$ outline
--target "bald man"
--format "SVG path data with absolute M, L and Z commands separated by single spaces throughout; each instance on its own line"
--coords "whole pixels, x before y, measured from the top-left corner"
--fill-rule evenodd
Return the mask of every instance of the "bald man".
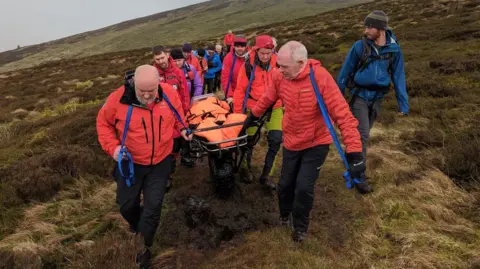
M 136 261 L 140 268 L 148 268 L 152 255 L 150 249 L 153 243 L 155 233 L 159 223 L 162 205 L 172 161 L 171 153 L 173 145 L 173 132 L 176 128 L 186 140 L 191 140 L 180 120 L 184 122 L 182 105 L 176 92 L 169 84 L 161 83 L 157 69 L 149 65 L 142 65 L 135 70 L 134 83 L 127 83 L 110 94 L 105 103 L 98 113 L 96 125 L 99 141 L 104 151 L 116 161 L 122 157 L 121 170 L 115 165 L 114 177 L 117 184 L 117 199 L 122 217 L 130 224 L 131 230 L 135 232 L 142 243 L 137 251 Z M 121 149 L 122 141 L 133 159 L 133 171 L 129 167 L 130 161 L 126 159 Z M 182 119 L 177 118 L 163 97 L 165 94 Z M 129 108 L 132 107 L 128 130 L 125 130 Z M 129 172 L 133 172 L 133 180 L 129 182 L 124 176 L 129 174 Z M 142 190 L 144 199 L 143 208 L 140 203 L 140 197 Z M 126 131 L 126 140 L 122 140 Z
M 289 226 L 292 219 L 294 231 L 292 237 L 295 242 L 303 242 L 307 235 L 310 212 L 313 205 L 315 184 L 328 153 L 332 138 L 325 123 L 323 116 L 317 103 L 316 95 L 310 79 L 310 68 L 313 68 L 314 77 L 328 110 L 331 119 L 337 123 L 342 135 L 351 169 L 352 177 L 357 178 L 365 169 L 362 152 L 362 145 L 357 127 L 358 122 L 351 113 L 348 105 L 332 77 L 319 61 L 312 59 L 308 59 L 308 52 L 304 45 L 295 41 L 290 41 L 281 48 L 278 54 L 277 63 L 278 69 L 273 69 L 271 83 L 266 89 L 264 94 L 252 109 L 250 118 L 246 119 L 244 130 L 248 127 L 252 121 L 257 119 L 270 107 L 279 100 L 283 102 L 285 110 L 282 124 L 283 132 L 283 162 L 280 180 L 277 188 L 280 213 L 280 224 Z

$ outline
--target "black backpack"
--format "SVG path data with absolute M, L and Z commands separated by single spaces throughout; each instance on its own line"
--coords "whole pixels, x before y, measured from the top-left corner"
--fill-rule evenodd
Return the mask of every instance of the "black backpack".
M 392 71 L 393 61 L 395 56 L 394 53 L 388 53 L 388 55 L 372 55 L 372 47 L 368 42 L 366 37 L 362 37 L 362 46 L 363 50 L 359 60 L 357 64 L 353 70 L 350 74 L 346 86 L 351 90 L 362 86 L 355 83 L 354 78 L 357 72 L 361 71 L 368 67 L 368 65 L 375 61 L 380 60 L 388 60 L 389 62 L 388 68 L 388 72 L 391 77 Z M 385 88 L 386 87 L 380 87 L 376 88 L 371 90 L 373 90 L 385 92 L 389 90 L 389 87 Z M 368 87 L 371 88 L 373 87 Z M 398 41 L 397 42 L 398 45 Z

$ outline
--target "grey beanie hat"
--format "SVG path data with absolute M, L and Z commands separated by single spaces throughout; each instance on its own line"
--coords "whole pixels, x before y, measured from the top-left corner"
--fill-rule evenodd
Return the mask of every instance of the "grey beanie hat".
M 375 10 L 369 14 L 365 19 L 364 23 L 365 27 L 370 27 L 383 30 L 387 30 L 388 22 L 388 18 L 385 12 L 384 12 L 380 10 Z

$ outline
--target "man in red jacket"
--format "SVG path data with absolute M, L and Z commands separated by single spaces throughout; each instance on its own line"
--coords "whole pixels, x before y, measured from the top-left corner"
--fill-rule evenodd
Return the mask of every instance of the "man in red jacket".
M 308 59 L 307 49 L 300 42 L 292 41 L 284 45 L 279 51 L 277 61 L 278 69 L 273 70 L 271 82 L 263 95 L 252 110 L 252 115 L 246 120 L 244 130 L 248 127 L 252 121 L 259 117 L 279 99 L 283 102 L 285 109 L 283 121 L 283 162 L 281 176 L 278 186 L 278 194 L 281 224 L 288 225 L 292 214 L 294 231 L 292 239 L 296 242 L 301 242 L 305 240 L 309 223 L 309 217 L 313 204 L 315 183 L 319 175 L 320 170 L 327 156 L 332 139 L 325 122 L 319 107 L 317 103 L 317 99 L 310 78 L 310 66 L 313 66 L 315 80 L 333 121 L 337 123 L 341 131 L 351 169 L 350 174 L 356 179 L 365 169 L 365 164 L 363 160 L 361 139 L 357 128 L 358 122 L 353 116 L 335 81 L 318 60 Z
M 166 54 L 166 48 L 161 46 L 155 46 L 153 50 L 154 65 L 158 70 L 160 77 L 160 81 L 172 85 L 178 94 L 182 104 L 183 111 L 188 111 L 190 107 L 190 95 L 186 79 L 183 71 L 178 68 L 172 58 Z M 172 175 L 176 169 L 176 160 L 184 142 L 182 138 L 178 132 L 174 132 L 174 145 L 172 153 L 173 154 Z M 192 159 L 181 158 L 182 164 L 188 167 L 192 167 L 193 163 Z M 168 188 L 171 188 L 172 182 L 172 178 L 170 178 Z
M 255 45 L 248 54 L 245 64 L 241 67 L 238 76 L 234 94 L 233 109 L 234 113 L 239 113 L 248 112 L 253 108 L 264 93 L 266 88 L 271 80 L 271 74 L 276 65 L 277 56 L 273 54 L 274 43 L 271 37 L 267 35 L 260 35 L 256 37 Z M 272 113 L 268 116 L 269 120 L 264 124 L 268 132 L 267 138 L 268 144 L 268 150 L 265 157 L 264 166 L 259 181 L 263 185 L 275 191 L 276 186 L 271 179 L 275 169 L 275 161 L 282 142 L 282 127 L 283 111 L 281 101 L 277 101 L 273 108 Z M 242 163 L 240 174 L 241 178 L 247 182 L 252 182 L 253 176 L 250 163 L 252 158 L 253 148 L 246 151 L 246 157 Z M 246 131 L 250 135 L 254 135 L 257 131 L 258 127 L 251 127 Z M 254 77 L 250 86 L 250 76 Z M 247 89 L 249 92 L 247 96 Z
M 227 50 L 227 52 L 229 52 L 232 44 L 234 41 L 235 35 L 231 32 L 233 31 L 229 30 L 227 35 L 224 38 L 224 46 L 226 46 Z
M 137 251 L 137 262 L 141 268 L 148 268 L 151 257 L 150 249 L 153 243 L 154 236 L 160 220 L 161 210 L 171 166 L 172 159 L 170 155 L 173 145 L 173 130 L 179 131 L 184 139 L 191 140 L 191 135 L 187 136 L 185 131 L 162 95 L 165 94 L 179 114 L 183 115 L 182 105 L 175 90 L 169 84 L 159 83 L 158 71 L 152 66 L 145 65 L 137 68 L 134 77 L 134 86 L 128 85 L 120 87 L 109 96 L 97 116 L 96 124 L 99 142 L 105 152 L 117 161 L 120 153 L 123 134 L 127 132 L 124 144 L 133 159 L 134 170 L 133 181 L 130 188 L 116 164 L 114 174 L 117 185 L 117 199 L 122 217 L 129 223 L 132 230 L 136 232 L 144 243 L 142 248 Z M 128 130 L 124 130 L 126 122 L 129 106 L 133 106 Z M 128 160 L 122 160 L 122 170 L 125 175 L 130 171 Z M 140 197 L 142 190 L 144 199 L 143 208 L 140 203 Z
M 237 84 L 237 80 L 240 69 L 245 62 L 245 57 L 248 55 L 247 44 L 248 41 L 245 36 L 241 35 L 236 35 L 234 41 L 234 50 L 229 52 L 225 57 L 223 62 L 223 66 L 221 76 L 221 84 L 225 94 L 225 97 L 230 104 L 233 100 L 234 92 Z

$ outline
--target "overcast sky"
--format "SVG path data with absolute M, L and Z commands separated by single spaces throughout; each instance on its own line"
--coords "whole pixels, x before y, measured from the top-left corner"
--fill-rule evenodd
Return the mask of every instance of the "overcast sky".
M 14 49 L 18 45 L 22 46 L 40 43 L 107 26 L 127 20 L 132 19 L 205 1 L 206 0 L 0 0 L 0 51 Z

